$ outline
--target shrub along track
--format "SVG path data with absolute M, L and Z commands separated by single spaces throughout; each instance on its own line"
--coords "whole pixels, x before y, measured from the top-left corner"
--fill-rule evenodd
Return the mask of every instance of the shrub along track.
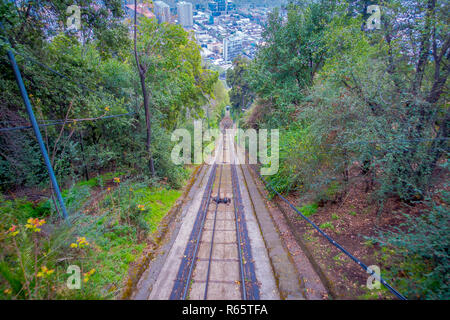
M 126 281 L 126 286 L 122 292 L 121 299 L 129 299 L 133 297 L 133 294 L 137 294 L 137 286 L 144 273 L 148 267 L 149 263 L 158 255 L 164 243 L 168 241 L 167 236 L 171 233 L 175 221 L 179 215 L 182 207 L 188 200 L 189 194 L 195 182 L 199 175 L 205 174 L 203 166 L 197 166 L 194 170 L 191 177 L 184 188 L 182 196 L 178 199 L 176 203 L 162 220 L 159 225 L 157 230 L 148 241 L 148 244 L 140 258 L 135 262 L 131 264 Z

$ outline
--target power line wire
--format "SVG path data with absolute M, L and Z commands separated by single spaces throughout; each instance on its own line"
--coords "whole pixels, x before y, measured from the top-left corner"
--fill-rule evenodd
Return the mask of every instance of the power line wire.
M 125 116 L 129 116 L 135 114 L 135 112 L 131 112 L 129 113 L 105 116 L 96 118 L 72 119 L 64 120 L 58 120 L 50 123 L 38 124 L 39 127 L 44 127 L 57 125 L 67 123 L 74 123 L 88 121 L 94 121 L 106 119 L 116 118 Z M 7 128 L 0 128 L 0 132 L 14 131 L 19 130 L 29 129 L 33 127 L 30 125 L 28 126 L 9 127 Z
M 75 80 L 68 75 L 60 72 L 54 69 L 46 64 L 39 61 L 31 57 L 27 54 L 19 52 L 16 48 L 10 47 L 9 49 L 13 51 L 16 55 L 18 55 L 22 57 L 26 60 L 45 69 L 54 74 L 58 76 L 67 80 L 73 84 L 93 94 L 102 96 L 102 97 L 107 99 L 106 94 L 103 92 L 93 90 L 88 87 L 82 83 Z M 0 38 L 4 39 L 8 42 L 7 38 L 0 36 Z M 7 31 L 3 28 L 2 29 L 6 35 Z

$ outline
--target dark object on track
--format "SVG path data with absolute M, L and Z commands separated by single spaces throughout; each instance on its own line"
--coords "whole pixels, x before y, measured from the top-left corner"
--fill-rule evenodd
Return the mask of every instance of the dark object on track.
M 226 197 L 222 198 L 218 197 L 214 197 L 213 200 L 215 202 L 219 204 L 220 203 L 228 204 L 231 203 L 231 199 Z

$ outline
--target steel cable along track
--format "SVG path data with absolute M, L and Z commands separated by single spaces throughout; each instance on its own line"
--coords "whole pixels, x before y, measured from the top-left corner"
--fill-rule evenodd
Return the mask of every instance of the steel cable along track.
M 266 188 L 271 190 L 291 208 L 312 226 L 333 245 L 347 256 L 356 263 L 370 275 L 374 276 L 375 272 L 374 270 L 369 269 L 369 267 L 360 260 L 354 256 L 321 229 L 313 222 L 309 219 L 291 203 L 276 190 L 253 166 L 250 166 L 254 171 L 261 179 L 263 181 Z M 375 276 L 379 282 L 398 298 L 401 300 L 406 300 L 408 299 L 390 285 L 380 276 Z

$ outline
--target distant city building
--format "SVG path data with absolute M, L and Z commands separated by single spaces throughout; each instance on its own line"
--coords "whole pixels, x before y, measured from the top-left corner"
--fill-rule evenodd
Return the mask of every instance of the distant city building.
M 179 24 L 184 27 L 188 27 L 188 28 L 193 26 L 193 20 L 192 3 L 191 3 L 183 1 L 178 3 L 177 4 L 177 10 L 178 14 Z
M 206 10 L 206 6 L 202 3 L 198 4 L 195 4 L 195 10 L 200 11 L 204 11 Z
M 227 0 L 216 0 L 208 2 L 208 8 L 212 15 L 215 16 L 219 16 L 224 13 L 227 13 Z
M 233 1 L 229 0 L 228 0 L 227 9 L 227 13 L 229 13 L 236 10 L 237 9 L 236 5 Z
M 170 6 L 165 3 L 166 2 L 160 1 L 155 1 L 154 4 L 154 12 L 159 23 L 167 22 L 171 22 L 170 10 Z
M 212 42 L 207 44 L 207 49 L 216 54 L 222 54 L 223 52 L 223 44 L 219 42 Z
M 227 8 L 227 2 L 229 1 L 225 0 L 215 0 L 216 3 L 217 1 L 218 7 L 218 11 L 223 12 L 221 13 L 226 12 Z
M 226 70 L 232 67 L 232 61 L 239 55 L 254 59 L 260 47 L 264 44 L 262 35 L 263 33 L 263 26 L 267 20 L 270 9 L 263 6 L 254 6 L 250 7 L 242 5 L 243 1 L 205 0 L 184 0 L 191 2 L 196 9 L 193 12 L 193 17 L 194 23 L 192 27 L 198 45 L 202 48 L 201 52 L 202 58 L 215 66 L 219 66 L 222 70 Z M 200 6 L 195 6 L 201 2 L 206 4 L 204 9 L 200 11 Z M 225 79 L 225 72 L 220 75 L 221 79 Z M 167 3 L 171 0 L 163 0 Z M 241 4 L 237 7 L 235 4 Z
M 242 40 L 239 36 L 234 36 L 229 38 L 225 38 L 223 41 L 223 59 L 226 61 L 232 61 L 238 56 L 242 53 L 243 48 L 242 44 Z
M 218 4 L 215 2 L 208 2 L 208 9 L 214 17 L 215 16 L 220 15 L 220 12 L 218 10 Z

